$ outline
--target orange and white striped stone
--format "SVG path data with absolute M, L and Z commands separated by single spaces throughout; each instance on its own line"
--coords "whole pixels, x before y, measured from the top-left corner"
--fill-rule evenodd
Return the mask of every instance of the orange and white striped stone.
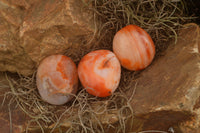
M 69 57 L 62 55 L 51 55 L 43 60 L 39 65 L 36 77 L 37 85 L 39 92 L 43 100 L 51 104 L 58 105 L 59 105 L 63 104 L 71 100 L 72 96 L 71 94 L 75 94 L 77 92 L 78 82 L 78 78 L 77 69 L 75 64 Z
M 110 96 L 116 89 L 118 86 L 120 81 L 121 71 L 121 66 L 117 58 L 114 53 L 108 50 L 96 50 L 98 51 L 93 51 L 84 56 L 81 60 L 78 66 L 78 72 L 79 78 L 83 86 L 86 88 L 87 92 L 95 96 L 102 97 Z
M 146 31 L 139 27 L 135 25 L 129 25 L 125 27 L 118 31 L 114 37 L 113 42 L 113 50 L 120 62 L 123 67 L 129 70 L 140 70 L 146 68 L 152 61 L 155 55 L 155 47 L 153 42 L 150 36 Z

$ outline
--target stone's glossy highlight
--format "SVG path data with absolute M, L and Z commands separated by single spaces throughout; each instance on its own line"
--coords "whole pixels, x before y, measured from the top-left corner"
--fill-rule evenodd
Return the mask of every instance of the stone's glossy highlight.
M 125 27 L 118 31 L 114 37 L 113 42 L 113 50 L 120 62 L 123 67 L 129 70 L 141 70 L 147 67 L 152 61 L 155 55 L 155 47 L 153 42 L 150 36 L 146 31 L 139 27 L 135 25 L 129 25 Z
M 37 85 L 37 87 L 41 96 L 43 100 L 51 104 L 57 105 L 61 105 L 69 101 L 70 101 L 73 96 L 70 94 L 74 94 L 77 92 L 78 84 L 78 78 L 77 69 L 75 64 L 69 57 L 62 55 L 51 55 L 43 60 L 39 66 L 38 69 L 36 77 Z
M 119 62 L 117 58 L 114 53 L 108 50 L 96 50 L 98 51 L 93 51 L 84 56 L 81 60 L 78 66 L 78 72 L 79 78 L 82 84 L 86 89 L 89 94 L 100 97 L 104 97 L 109 96 L 115 91 L 119 84 L 121 75 L 121 67 Z

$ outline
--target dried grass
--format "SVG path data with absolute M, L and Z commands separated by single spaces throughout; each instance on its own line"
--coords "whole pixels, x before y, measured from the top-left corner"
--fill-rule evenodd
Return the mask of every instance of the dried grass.
M 26 127 L 26 132 L 36 132 L 41 131 L 42 133 L 47 132 L 58 132 L 58 129 L 62 129 L 69 130 L 66 132 L 86 132 L 103 133 L 108 130 L 113 129 L 118 132 L 125 132 L 126 128 L 126 121 L 133 118 L 133 111 L 131 107 L 130 102 L 136 88 L 132 91 L 132 96 L 129 98 L 124 95 L 121 86 L 115 94 L 110 97 L 104 99 L 91 96 L 86 92 L 84 88 L 77 94 L 72 102 L 62 106 L 57 106 L 51 105 L 41 100 L 41 98 L 38 93 L 36 89 L 35 78 L 35 74 L 31 77 L 26 77 L 19 75 L 21 77 L 16 77 L 16 75 L 13 77 L 6 74 L 4 75 L 7 80 L 11 89 L 11 90 L 3 95 L 5 99 L 9 94 L 10 99 L 9 106 L 13 105 L 14 102 L 30 119 Z M 121 125 L 116 128 L 113 124 L 117 124 Z M 10 116 L 10 122 L 12 122 L 12 118 Z M 2 105 L 5 104 L 3 100 Z
M 194 18 L 192 17 L 185 17 L 184 12 L 185 6 L 184 1 L 178 2 L 171 2 L 171 0 L 90 0 L 87 5 L 94 5 L 90 8 L 94 13 L 95 20 L 97 20 L 99 29 L 97 35 L 98 40 L 101 46 L 109 45 L 105 47 L 112 50 L 112 40 L 115 33 L 120 29 L 125 26 L 130 24 L 134 24 L 139 26 L 146 30 L 151 36 L 156 46 L 156 51 L 158 55 L 160 53 L 168 47 L 166 43 L 170 40 L 174 39 L 176 44 L 177 36 L 176 30 L 180 28 L 183 24 Z

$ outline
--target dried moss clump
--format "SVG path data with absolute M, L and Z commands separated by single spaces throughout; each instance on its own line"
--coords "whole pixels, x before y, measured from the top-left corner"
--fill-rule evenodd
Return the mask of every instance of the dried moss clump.
M 42 133 L 51 132 L 62 132 L 63 130 L 69 132 L 88 132 L 103 133 L 108 131 L 121 132 L 125 132 L 126 128 L 126 121 L 131 121 L 133 118 L 133 112 L 131 107 L 130 102 L 134 94 L 136 87 L 132 90 L 131 94 L 133 94 L 129 98 L 124 95 L 120 88 L 118 89 L 120 90 L 110 97 L 104 99 L 91 96 L 83 88 L 75 97 L 72 102 L 62 106 L 57 106 L 51 105 L 41 100 L 36 88 L 35 79 L 35 74 L 31 77 L 26 77 L 22 76 L 18 77 L 14 76 L 9 76 L 5 73 L 5 77 L 7 80 L 11 89 L 6 93 L 4 95 L 4 99 L 1 105 L 5 104 L 4 103 L 8 96 L 10 99 L 9 105 L 19 107 L 29 118 L 26 123 L 27 123 L 26 127 L 25 132 L 44 132 Z M 11 124 L 12 126 L 12 118 L 10 118 Z
M 155 43 L 157 53 L 161 52 L 167 48 L 166 42 L 170 40 L 175 39 L 176 43 L 177 35 L 176 30 L 184 23 L 188 22 L 192 17 L 187 17 L 184 13 L 185 6 L 183 1 L 177 2 L 172 2 L 172 0 L 90 0 L 91 4 L 93 4 L 92 10 L 95 12 L 95 17 L 98 22 L 99 26 L 99 31 L 98 36 L 107 43 L 108 43 L 111 49 L 112 40 L 115 33 L 121 28 L 125 26 L 130 24 L 134 24 L 139 26 L 146 30 L 151 36 Z

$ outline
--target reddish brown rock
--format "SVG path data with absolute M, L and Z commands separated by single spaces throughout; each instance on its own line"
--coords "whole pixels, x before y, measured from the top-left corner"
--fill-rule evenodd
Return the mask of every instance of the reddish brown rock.
M 181 28 L 180 30 L 177 44 L 171 45 L 166 51 L 165 55 L 154 61 L 147 69 L 143 71 L 140 77 L 136 79 L 137 85 L 135 93 L 133 99 L 131 103 L 137 119 L 141 121 L 140 129 L 132 129 L 136 131 L 147 130 L 152 130 L 156 129 L 158 130 L 167 131 L 171 127 L 176 127 L 181 123 L 188 121 L 192 121 L 197 120 L 192 125 L 196 128 L 199 126 L 198 121 L 199 121 L 200 111 L 199 101 L 200 93 L 200 55 L 198 51 L 199 40 L 200 38 L 199 32 L 200 28 L 195 24 L 188 24 Z
M 91 12 L 82 7 L 84 6 L 83 1 L 77 0 L 55 0 L 51 1 L 47 0 L 40 1 L 36 0 L 33 1 L 17 0 L 16 1 L 12 0 L 7 1 L 3 0 L 0 3 L 0 71 L 6 71 L 17 72 L 24 75 L 29 75 L 33 73 L 39 63 L 43 58 L 52 54 L 60 54 L 64 53 L 68 49 L 75 44 L 81 45 L 81 40 L 76 39 L 81 36 L 86 37 L 94 32 L 93 21 Z
M 77 37 L 82 35 L 86 35 L 92 32 L 93 25 L 91 21 L 92 15 L 81 10 L 83 5 L 80 1 L 68 0 L 63 1 L 57 0 L 52 1 L 46 0 L 43 1 L 40 1 L 34 4 L 27 12 L 24 18 L 24 21 L 20 29 L 20 36 L 24 41 L 20 44 L 24 49 L 28 55 L 34 62 L 38 62 L 45 57 L 52 54 L 60 53 L 64 53 L 76 39 Z
M 13 72 L 24 71 L 21 73 L 30 73 L 30 69 L 34 68 L 33 67 L 33 63 L 32 61 L 27 55 L 24 51 L 22 47 L 19 46 L 20 41 L 19 36 L 19 27 L 22 23 L 23 14 L 22 10 L 16 7 L 10 7 L 9 5 L 3 4 L 0 1 L 0 71 L 6 71 L 8 70 Z
M 34 3 L 39 0 L 1 0 L 0 3 L 4 5 L 6 5 L 13 8 L 13 7 L 17 8 L 16 7 L 27 9 Z

